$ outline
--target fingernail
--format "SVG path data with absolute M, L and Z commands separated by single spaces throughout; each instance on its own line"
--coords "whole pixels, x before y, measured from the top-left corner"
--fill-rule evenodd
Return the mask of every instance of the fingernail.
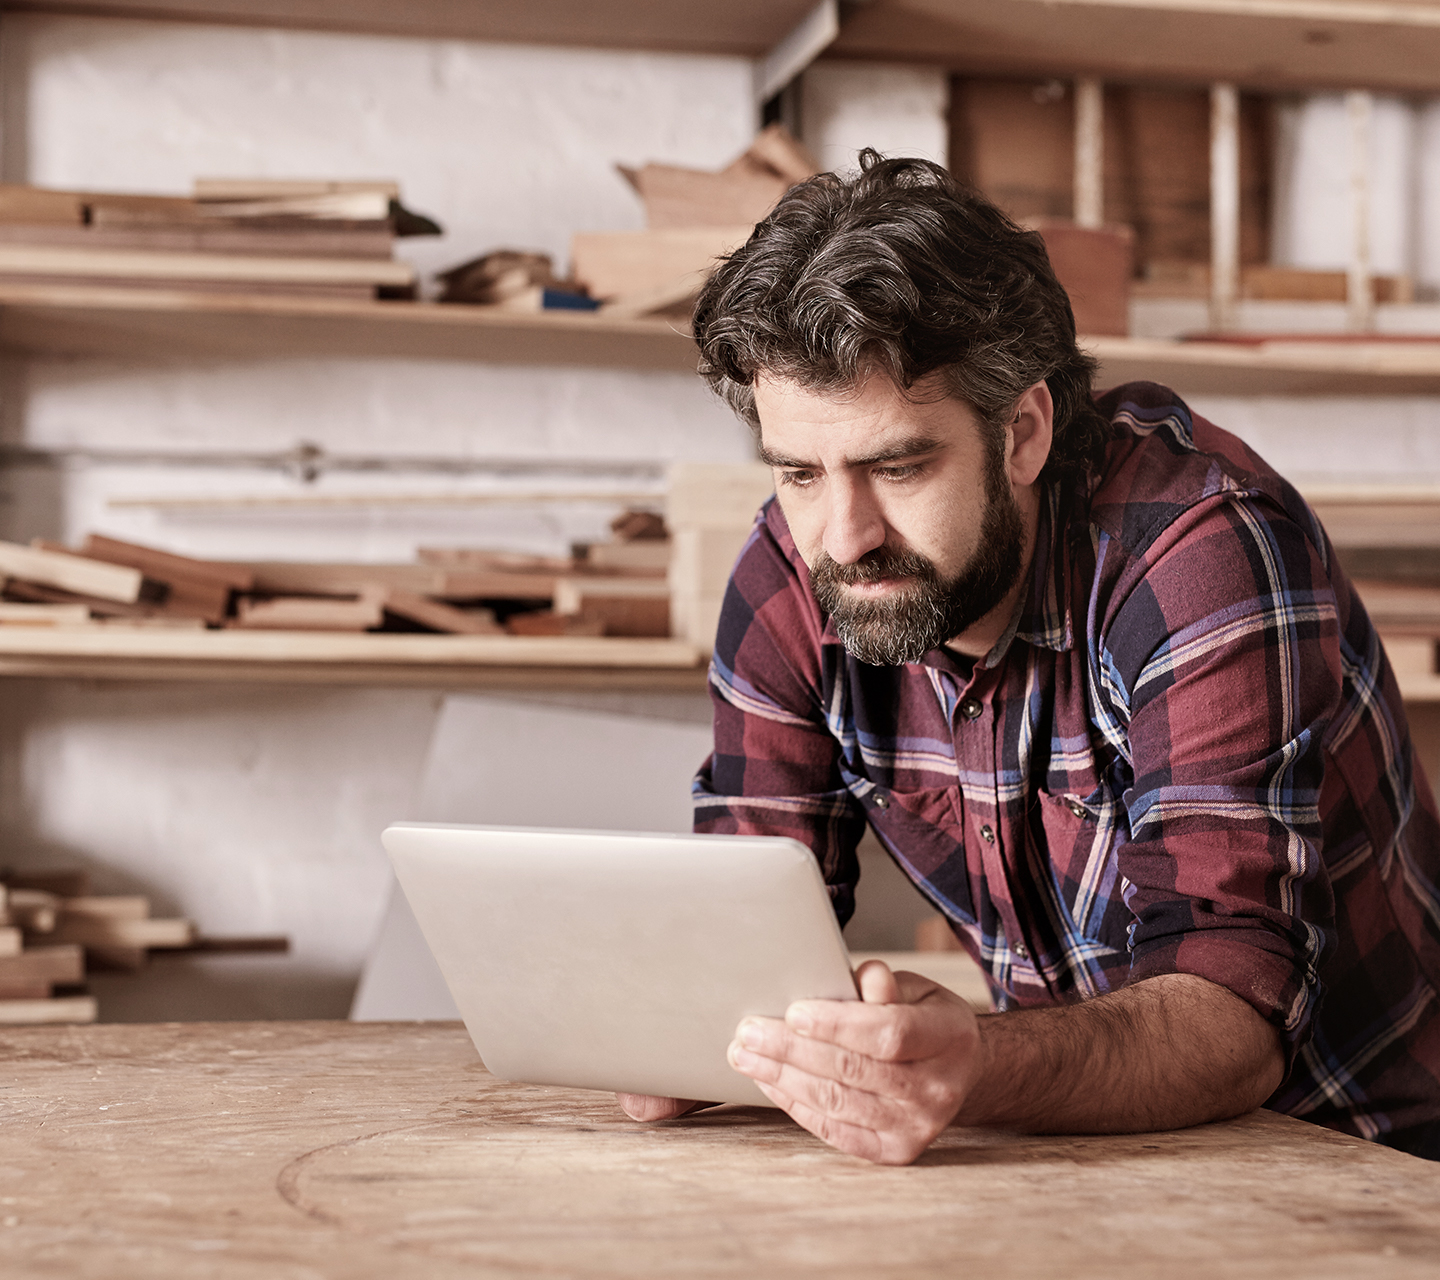
M 800 1005 L 792 1005 L 787 1012 L 786 1021 L 791 1029 L 803 1034 L 808 1034 L 813 1028 L 814 1022 L 809 1011 Z
M 761 1029 L 757 1023 L 747 1020 L 740 1024 L 737 1034 L 737 1039 L 740 1044 L 750 1049 L 757 1049 L 761 1047 L 762 1039 Z
M 746 1071 L 754 1067 L 758 1060 L 757 1056 L 742 1048 L 737 1042 L 732 1042 L 727 1052 L 727 1057 L 730 1064 L 738 1070 Z

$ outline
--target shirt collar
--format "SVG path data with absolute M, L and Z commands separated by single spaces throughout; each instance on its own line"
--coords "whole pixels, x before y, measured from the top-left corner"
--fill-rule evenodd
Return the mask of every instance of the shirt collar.
M 1067 485 L 1051 482 L 1042 491 L 1033 558 L 1027 588 L 1005 632 L 979 664 L 986 668 L 996 667 L 1002 660 L 1016 637 L 1036 646 L 1063 652 L 1074 646 L 1071 584 L 1069 580 L 1070 556 L 1064 532 L 1071 525 L 1060 514 L 1074 499 Z

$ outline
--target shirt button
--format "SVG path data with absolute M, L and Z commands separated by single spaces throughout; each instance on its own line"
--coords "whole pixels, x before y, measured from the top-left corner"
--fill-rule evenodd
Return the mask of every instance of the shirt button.
M 1078 818 L 1085 818 L 1088 814 L 1088 810 L 1079 800 L 1072 797 L 1066 799 L 1066 804 L 1072 814 Z
M 875 806 L 881 809 L 887 809 L 890 802 L 888 797 L 882 793 L 874 793 L 873 800 Z
M 972 697 L 963 700 L 960 704 L 959 709 L 962 716 L 968 720 L 976 720 L 982 713 L 983 707 L 979 700 Z
M 1026 960 L 1030 957 L 1027 947 L 1022 943 L 1016 943 L 1012 949 L 1014 955 L 1021 960 Z
M 995 841 L 995 833 L 993 829 L 989 824 L 981 825 L 980 832 L 981 837 L 988 843 L 993 844 Z

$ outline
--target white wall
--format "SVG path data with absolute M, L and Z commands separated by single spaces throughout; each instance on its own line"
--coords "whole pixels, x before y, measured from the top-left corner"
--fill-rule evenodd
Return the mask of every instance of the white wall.
M 871 146 L 887 157 L 916 156 L 948 164 L 948 73 L 942 68 L 820 61 L 805 72 L 801 84 L 800 126 L 804 141 L 824 171 L 853 170 L 859 150 Z

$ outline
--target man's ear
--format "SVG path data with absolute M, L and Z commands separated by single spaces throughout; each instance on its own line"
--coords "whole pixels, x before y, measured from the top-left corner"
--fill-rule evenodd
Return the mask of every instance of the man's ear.
M 1013 485 L 1024 488 L 1035 483 L 1049 456 L 1053 438 L 1053 400 L 1047 384 L 1041 380 L 1025 391 L 1017 402 L 1012 420 L 1007 428 L 1009 440 L 1008 474 Z

